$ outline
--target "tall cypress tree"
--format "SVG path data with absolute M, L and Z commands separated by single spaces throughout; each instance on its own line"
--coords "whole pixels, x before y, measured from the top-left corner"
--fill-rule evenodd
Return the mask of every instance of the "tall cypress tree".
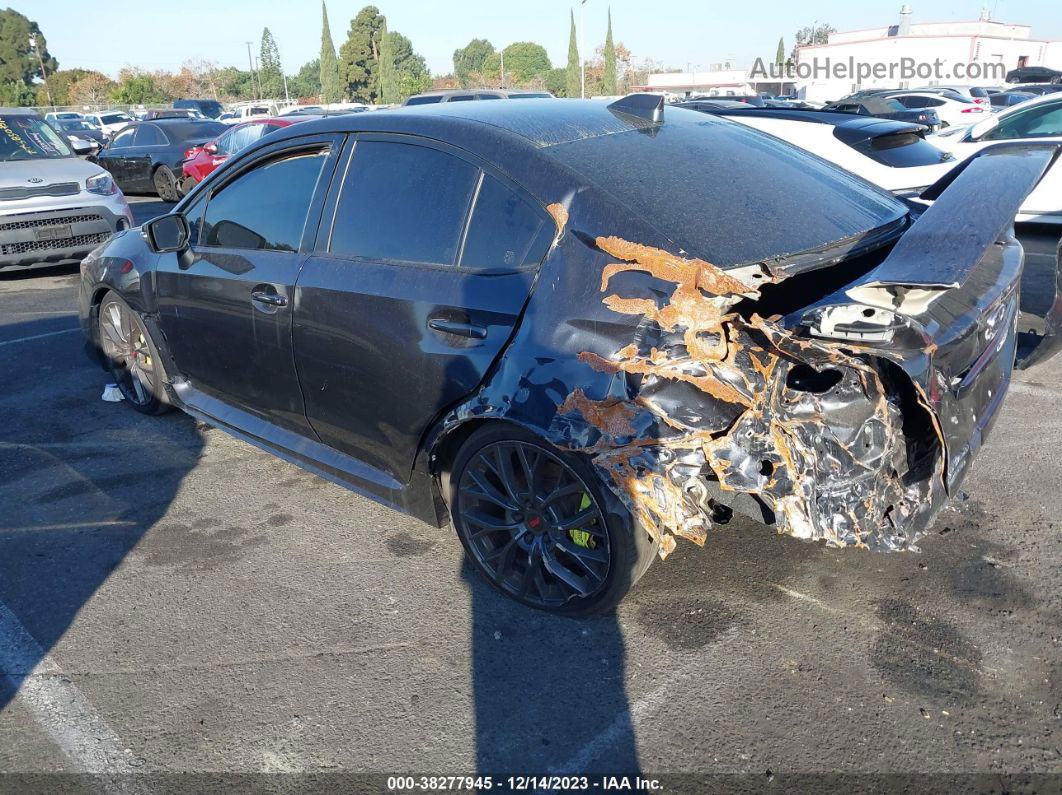
M 781 65 L 785 63 L 785 53 L 783 37 L 780 37 L 777 47 L 775 61 L 776 64 Z
M 613 95 L 617 93 L 617 75 L 616 54 L 613 40 L 611 20 L 611 11 L 609 7 L 607 33 L 603 53 L 604 63 L 601 78 L 601 93 L 605 95 Z
M 580 65 L 576 34 L 576 30 L 573 11 L 570 11 L 570 33 L 566 74 L 566 92 L 568 97 L 581 97 Z
M 398 102 L 398 87 L 395 63 L 394 43 L 387 27 L 386 18 L 384 18 L 379 34 L 380 43 L 379 48 L 379 58 L 380 100 L 381 104 L 392 104 Z
M 322 1 L 322 30 L 320 59 L 320 78 L 321 88 L 320 99 L 322 103 L 331 103 L 338 102 L 344 97 L 338 72 L 338 63 L 333 40 L 331 36 L 325 3 Z

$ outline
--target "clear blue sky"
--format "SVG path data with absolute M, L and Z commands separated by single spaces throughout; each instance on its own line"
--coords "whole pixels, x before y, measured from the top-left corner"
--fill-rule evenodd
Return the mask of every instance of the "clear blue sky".
M 256 54 L 263 27 L 269 27 L 278 43 L 286 71 L 290 73 L 319 54 L 321 5 L 313 0 L 182 0 L 102 0 L 14 0 L 10 6 L 38 22 L 61 68 L 91 68 L 114 76 L 126 64 L 147 69 L 177 69 L 186 59 L 201 58 L 247 68 L 246 41 L 251 40 Z M 902 1 L 813 0 L 803 3 L 763 0 L 753 3 L 694 0 L 611 0 L 614 39 L 627 45 L 638 63 L 647 57 L 683 69 L 731 59 L 742 65 L 757 57 L 772 58 L 781 35 L 789 51 L 796 30 L 819 19 L 843 31 L 896 22 Z M 389 28 L 407 35 L 435 75 L 450 72 L 452 51 L 475 37 L 486 37 L 497 47 L 528 40 L 543 44 L 556 66 L 566 64 L 570 2 L 547 0 L 513 2 L 505 0 L 380 0 L 376 5 L 388 18 Z M 1057 0 L 989 0 L 993 20 L 1032 25 L 1035 38 L 1062 39 L 1062 17 Z M 912 0 L 914 21 L 977 19 L 982 6 L 978 0 Z M 590 52 L 605 39 L 607 0 L 587 0 L 582 8 L 584 48 Z M 328 0 L 329 22 L 337 48 L 345 39 L 350 20 L 365 3 Z

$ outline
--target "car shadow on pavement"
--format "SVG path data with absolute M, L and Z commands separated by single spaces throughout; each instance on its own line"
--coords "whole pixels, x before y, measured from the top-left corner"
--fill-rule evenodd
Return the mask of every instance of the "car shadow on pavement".
M 472 608 L 471 669 L 474 707 L 477 771 L 482 775 L 633 775 L 639 772 L 638 754 L 625 686 L 625 646 L 616 613 L 581 619 L 557 617 L 519 605 L 494 590 L 466 558 L 461 572 L 469 587 Z
M 101 402 L 100 395 L 109 377 L 85 357 L 73 314 L 0 326 L 0 369 L 5 375 L 0 401 L 0 542 L 0 678 L 0 711 L 13 698 L 26 678 L 59 641 L 75 619 L 91 621 L 95 632 L 114 635 L 113 647 L 121 647 L 123 610 L 96 615 L 85 608 L 146 532 L 163 516 L 188 472 L 196 465 L 203 443 L 191 419 L 178 412 L 159 417 L 142 416 L 124 405 Z

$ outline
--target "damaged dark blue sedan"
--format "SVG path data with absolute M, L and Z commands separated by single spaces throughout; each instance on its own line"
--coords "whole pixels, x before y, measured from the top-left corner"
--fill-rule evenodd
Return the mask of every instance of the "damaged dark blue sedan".
M 167 215 L 113 238 L 83 262 L 79 314 L 91 347 L 133 408 L 150 415 L 175 407 L 320 475 L 440 527 L 451 520 L 473 563 L 496 588 L 533 607 L 569 614 L 603 611 L 618 602 L 657 556 L 666 557 L 680 536 L 703 545 L 713 525 L 740 511 L 799 538 L 890 550 L 910 549 L 958 486 L 994 420 L 1014 368 L 1022 250 L 1011 234 L 1013 214 L 1059 153 L 1050 145 L 1002 145 L 961 164 L 925 197 L 934 201 L 924 212 L 801 150 L 737 123 L 664 106 L 644 94 L 605 103 L 546 99 L 512 103 L 456 103 L 323 119 L 276 132 L 226 163 Z M 1056 341 L 1046 338 L 1033 355 L 1047 356 Z

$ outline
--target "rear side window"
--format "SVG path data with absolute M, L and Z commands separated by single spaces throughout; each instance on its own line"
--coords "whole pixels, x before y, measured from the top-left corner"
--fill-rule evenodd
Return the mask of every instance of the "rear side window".
M 404 143 L 359 141 L 344 179 L 328 250 L 334 254 L 375 260 L 445 265 L 454 265 L 471 199 L 479 174 L 478 168 L 458 158 L 435 149 Z
M 111 149 L 117 149 L 132 146 L 133 142 L 133 138 L 136 133 L 136 128 L 125 130 L 115 137 L 108 148 Z
M 152 125 L 141 125 L 137 127 L 134 140 L 133 145 L 138 146 L 148 146 L 165 145 L 167 141 L 162 132 Z
M 472 95 L 457 95 L 451 96 L 448 100 L 449 102 L 466 101 L 471 101 L 476 98 Z
M 541 260 L 552 241 L 552 224 L 548 225 L 546 215 L 523 199 L 508 187 L 490 175 L 484 174 L 469 227 L 460 263 L 461 267 L 486 269 L 518 267 L 537 263 Z
M 877 162 L 887 166 L 900 168 L 938 164 L 953 158 L 924 139 L 924 137 L 916 132 L 900 132 L 877 136 L 868 142 L 863 142 L 856 148 Z
M 210 197 L 203 220 L 200 241 L 202 246 L 260 250 L 298 251 L 308 210 L 327 155 L 326 149 L 287 155 L 256 166 L 225 185 Z
M 441 94 L 440 95 L 430 96 L 412 97 L 407 100 L 405 104 L 410 106 L 424 104 L 431 104 L 440 102 L 442 98 Z

